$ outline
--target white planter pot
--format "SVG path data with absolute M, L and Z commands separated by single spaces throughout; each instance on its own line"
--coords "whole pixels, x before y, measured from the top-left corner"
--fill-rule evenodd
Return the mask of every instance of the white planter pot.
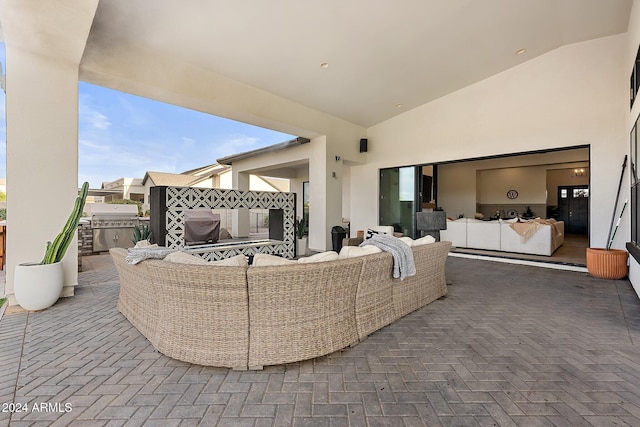
M 297 242 L 297 255 L 298 257 L 303 256 L 305 256 L 307 252 L 307 239 L 308 238 L 304 237 L 302 238 L 298 238 L 296 244 Z
M 17 301 L 24 309 L 31 310 L 41 310 L 50 307 L 57 301 L 61 294 L 64 282 L 64 276 L 62 262 L 50 264 L 28 263 L 19 264 L 15 267 L 14 282 L 14 293 Z

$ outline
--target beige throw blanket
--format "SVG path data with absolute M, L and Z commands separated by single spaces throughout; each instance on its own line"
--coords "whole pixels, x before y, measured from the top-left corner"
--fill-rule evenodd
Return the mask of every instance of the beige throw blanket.
M 510 224 L 510 227 L 517 233 L 521 236 L 521 242 L 524 243 L 528 240 L 541 228 L 546 225 L 552 226 L 552 238 L 555 244 L 555 239 L 561 235 L 560 229 L 556 220 L 552 219 L 542 219 L 538 218 L 530 221 L 522 222 L 517 222 Z

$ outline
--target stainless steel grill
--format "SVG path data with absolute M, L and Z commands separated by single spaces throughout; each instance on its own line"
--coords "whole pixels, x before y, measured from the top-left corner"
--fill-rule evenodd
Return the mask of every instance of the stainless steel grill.
M 91 224 L 93 235 L 93 252 L 100 252 L 107 251 L 114 247 L 128 248 L 133 246 L 134 228 L 139 224 L 139 220 L 137 216 L 137 206 L 133 205 L 93 205 L 91 211 Z

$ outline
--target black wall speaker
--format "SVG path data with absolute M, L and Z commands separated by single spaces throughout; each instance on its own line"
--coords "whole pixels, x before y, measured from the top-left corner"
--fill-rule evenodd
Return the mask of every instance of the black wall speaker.
M 367 152 L 368 146 L 368 139 L 364 138 L 363 138 L 361 139 L 360 140 L 360 153 Z

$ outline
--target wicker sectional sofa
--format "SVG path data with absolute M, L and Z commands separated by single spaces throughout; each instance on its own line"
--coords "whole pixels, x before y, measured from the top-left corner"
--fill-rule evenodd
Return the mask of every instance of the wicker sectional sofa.
M 115 248 L 110 251 L 120 277 L 119 310 L 160 352 L 170 357 L 195 364 L 243 369 L 259 369 L 264 366 L 295 362 L 325 355 L 357 343 L 379 329 L 446 294 L 445 262 L 451 245 L 448 241 L 412 247 L 417 274 L 402 280 L 392 278 L 393 258 L 388 252 L 331 261 L 290 265 L 239 267 L 179 264 L 161 260 L 148 260 L 135 265 L 125 263 L 126 249 Z

